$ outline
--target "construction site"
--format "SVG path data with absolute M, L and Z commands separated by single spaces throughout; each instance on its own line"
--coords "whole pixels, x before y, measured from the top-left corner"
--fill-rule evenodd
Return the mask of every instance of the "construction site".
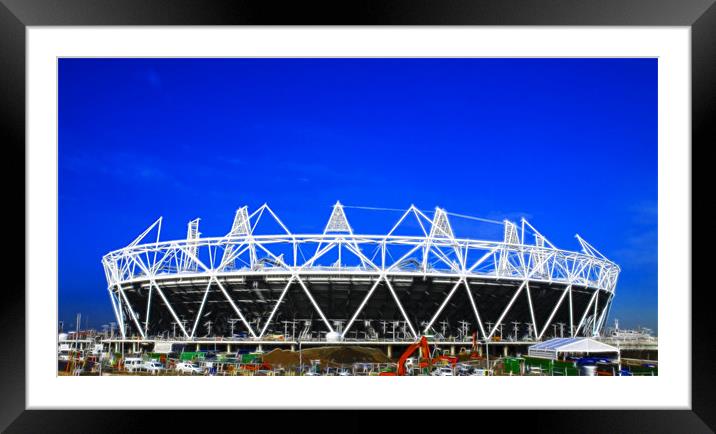
M 430 213 L 411 205 L 401 213 L 384 234 L 355 232 L 345 209 L 352 208 L 336 202 L 321 233 L 293 233 L 266 203 L 251 213 L 245 205 L 237 210 L 230 229 L 224 236 L 204 237 L 199 231 L 200 218 L 188 222 L 186 239 L 161 241 L 161 217 L 126 246 L 102 257 L 108 294 L 116 320 L 111 330 L 93 337 L 94 356 L 81 344 L 65 347 L 65 354 L 81 351 L 100 368 L 81 368 L 80 373 L 104 370 L 104 374 L 161 375 L 175 374 L 246 375 L 636 375 L 656 373 L 656 362 L 644 363 L 643 351 L 656 351 L 656 341 L 607 342 L 606 323 L 613 303 L 620 268 L 579 235 L 575 236 L 579 251 L 561 250 L 527 221 L 495 221 L 451 213 L 437 207 Z M 453 232 L 452 219 L 464 219 L 497 228 L 498 239 L 463 238 Z M 561 345 L 550 357 L 530 355 L 533 348 L 552 342 Z M 70 354 L 59 372 L 76 372 L 78 364 Z M 638 351 L 641 358 L 631 364 L 628 351 Z

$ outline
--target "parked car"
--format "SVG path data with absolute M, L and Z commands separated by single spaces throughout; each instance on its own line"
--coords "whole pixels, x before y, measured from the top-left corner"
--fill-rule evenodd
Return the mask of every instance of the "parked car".
M 204 373 L 202 369 L 199 365 L 189 362 L 181 362 L 176 365 L 175 370 L 180 373 L 185 374 L 199 374 Z
M 473 371 L 473 367 L 468 365 L 458 364 L 456 374 L 459 376 L 469 376 L 471 375 Z
M 144 370 L 145 370 L 150 373 L 155 374 L 161 373 L 165 371 L 164 367 L 160 362 L 156 361 L 146 361 L 143 366 Z
M 439 367 L 432 371 L 431 375 L 436 376 L 453 376 L 453 373 L 452 368 L 448 367 Z
M 351 376 L 353 375 L 350 370 L 343 368 L 344 369 L 339 369 L 337 373 L 337 376 Z

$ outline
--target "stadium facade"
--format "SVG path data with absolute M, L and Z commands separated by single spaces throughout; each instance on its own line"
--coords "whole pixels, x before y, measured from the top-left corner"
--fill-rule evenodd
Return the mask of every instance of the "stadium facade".
M 470 341 L 475 334 L 480 341 L 534 341 L 556 336 L 598 336 L 603 330 L 613 301 L 620 268 L 578 235 L 579 252 L 558 249 L 526 220 L 496 222 L 500 235 L 497 240 L 462 238 L 454 235 L 450 219 L 463 218 L 439 208 L 427 213 L 411 205 L 386 234 L 361 234 L 351 226 L 344 206 L 336 202 L 322 233 L 292 233 L 267 204 L 250 213 L 247 207 L 237 209 L 230 232 L 220 237 L 201 237 L 198 218 L 189 222 L 186 239 L 160 241 L 161 217 L 131 243 L 102 257 L 110 298 L 123 338 L 151 339 L 263 341 L 273 339 L 294 342 L 408 342 L 427 334 L 434 341 Z M 273 230 L 260 230 L 267 222 Z

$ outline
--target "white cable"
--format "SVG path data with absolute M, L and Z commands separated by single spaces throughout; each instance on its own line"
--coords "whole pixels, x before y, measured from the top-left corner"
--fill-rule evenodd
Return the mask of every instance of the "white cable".
M 488 219 L 487 219 L 476 217 L 465 215 L 448 212 L 445 213 L 448 215 L 463 218 L 468 219 L 491 223 L 502 225 L 503 223 L 504 222 Z
M 353 206 L 343 205 L 343 208 L 360 209 L 371 210 L 386 211 L 390 211 L 403 212 L 407 210 L 403 209 L 385 208 L 373 207 L 357 206 Z
M 460 214 L 448 212 L 446 210 L 446 214 L 456 217 L 468 219 L 490 223 L 502 225 L 504 222 L 494 220 L 476 217 Z M 360 209 L 368 210 L 387 211 L 404 212 L 406 209 L 384 208 L 376 207 L 356 206 L 352 206 L 344 205 L 343 208 Z M 427 213 L 432 212 L 425 210 L 419 210 L 422 212 Z

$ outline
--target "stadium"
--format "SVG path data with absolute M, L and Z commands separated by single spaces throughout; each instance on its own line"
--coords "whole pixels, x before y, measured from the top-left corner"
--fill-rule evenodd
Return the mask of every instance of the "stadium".
M 123 339 L 253 343 L 352 343 L 364 345 L 413 342 L 424 335 L 433 342 L 532 342 L 558 337 L 601 335 L 613 301 L 620 268 L 577 234 L 578 251 L 559 250 L 527 221 L 491 221 L 447 212 L 439 207 L 429 213 L 413 206 L 396 212 L 387 233 L 361 233 L 350 224 L 350 207 L 335 203 L 321 232 L 293 233 L 267 204 L 250 213 L 246 205 L 237 210 L 230 231 L 222 237 L 203 237 L 199 231 L 199 218 L 189 222 L 185 239 L 160 241 L 161 217 L 126 247 L 107 253 L 102 260 L 112 307 Z M 465 238 L 453 232 L 455 219 L 478 221 L 496 227 L 494 239 Z

